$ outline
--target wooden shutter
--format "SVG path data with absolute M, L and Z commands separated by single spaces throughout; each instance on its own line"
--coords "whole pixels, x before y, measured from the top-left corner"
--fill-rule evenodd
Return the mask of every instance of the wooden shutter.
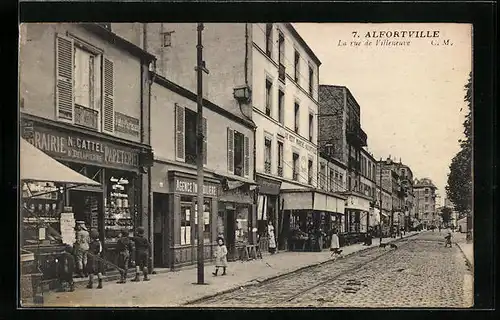
M 175 140 L 176 150 L 176 159 L 180 161 L 184 161 L 185 157 L 185 115 L 184 108 L 176 104 L 175 105 L 176 136 Z
M 114 130 L 114 65 L 112 61 L 108 58 L 104 58 L 103 63 L 103 85 L 104 89 L 103 106 L 103 130 L 111 134 Z
M 203 118 L 202 126 L 203 128 L 203 164 L 206 165 L 207 163 L 207 119 L 205 118 Z
M 74 101 L 74 45 L 73 40 L 62 36 L 57 36 L 56 39 L 56 109 L 57 119 L 63 119 L 73 121 Z
M 250 137 L 246 136 L 244 138 L 244 174 L 245 176 L 249 176 L 249 138 Z
M 230 173 L 234 173 L 234 130 L 227 128 L 227 152 L 228 166 L 228 170 Z

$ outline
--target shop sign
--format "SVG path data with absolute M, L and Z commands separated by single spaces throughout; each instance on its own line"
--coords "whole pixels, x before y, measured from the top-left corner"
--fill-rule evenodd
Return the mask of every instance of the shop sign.
M 227 190 L 222 193 L 219 200 L 222 201 L 241 203 L 247 203 L 252 204 L 253 200 L 250 194 L 250 192 L 241 188 L 234 188 L 236 189 Z
M 174 188 L 175 192 L 194 194 L 197 194 L 198 190 L 198 186 L 197 182 L 189 179 L 175 177 L 174 180 Z M 217 197 L 218 193 L 218 186 L 214 184 L 209 183 L 205 183 L 203 187 L 203 191 L 204 195 Z
M 316 148 L 312 145 L 309 143 L 304 142 L 302 139 L 298 138 L 296 138 L 293 134 L 287 133 L 285 133 L 285 138 L 290 141 L 296 146 L 302 149 L 306 149 L 309 152 L 314 153 L 316 152 Z
M 52 157 L 63 160 L 74 161 L 98 165 L 104 165 L 122 168 L 137 168 L 139 165 L 139 152 L 133 148 L 122 146 L 106 141 L 98 140 L 97 138 L 86 136 L 82 134 L 63 132 L 50 128 L 38 126 L 34 126 L 32 122 L 23 129 L 22 135 L 25 139 L 36 147 Z
M 139 119 L 117 112 L 115 112 L 115 131 L 127 134 L 138 137 L 140 133 L 140 126 Z
M 278 195 L 280 193 L 281 183 L 282 182 L 274 182 L 270 180 L 259 177 L 257 177 L 256 181 L 259 186 L 259 193 L 264 194 L 274 195 Z

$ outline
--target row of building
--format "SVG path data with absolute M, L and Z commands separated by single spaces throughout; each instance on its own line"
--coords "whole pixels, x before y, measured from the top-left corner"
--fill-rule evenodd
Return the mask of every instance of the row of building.
M 347 87 L 319 84 L 320 61 L 290 23 L 205 24 L 203 32 L 203 55 L 208 73 L 203 80 L 204 186 L 198 186 L 196 178 L 196 147 L 197 89 L 196 66 L 197 23 L 162 23 L 62 24 L 23 24 L 20 28 L 20 106 L 21 136 L 46 154 L 85 176 L 99 182 L 100 186 L 75 186 L 53 196 L 34 199 L 29 205 L 57 231 L 63 228 L 57 213 L 70 206 L 75 218 L 98 230 L 109 260 L 115 259 L 117 234 L 124 228 L 144 227 L 153 244 L 153 266 L 174 268 L 195 263 L 197 255 L 197 190 L 202 187 L 205 198 L 203 207 L 205 258 L 211 259 L 216 236 L 225 236 L 231 258 L 237 259 L 244 245 L 258 243 L 265 252 L 267 244 L 267 226 L 270 221 L 275 228 L 279 250 L 295 250 L 302 234 L 339 232 L 343 242 L 359 241 L 369 229 L 387 234 L 393 230 L 431 223 L 435 212 L 435 187 L 429 179 L 416 180 L 409 166 L 389 159 L 379 161 L 367 149 L 367 135 L 360 126 L 361 108 Z M 49 228 L 40 235 L 27 211 L 23 212 L 22 245 L 25 250 L 45 250 L 48 255 L 59 247 Z

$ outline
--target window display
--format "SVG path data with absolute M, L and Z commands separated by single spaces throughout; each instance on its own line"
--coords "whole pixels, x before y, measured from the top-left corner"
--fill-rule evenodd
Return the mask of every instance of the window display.
M 62 205 L 59 189 L 53 182 L 39 182 L 37 183 L 23 183 L 22 190 L 22 208 L 21 212 L 23 224 L 23 230 L 22 237 L 24 245 L 45 244 L 57 244 L 61 243 L 60 230 L 60 217 Z
M 110 176 L 107 180 L 108 185 L 107 196 L 104 203 L 105 211 L 104 221 L 105 227 L 105 238 L 107 242 L 117 242 L 120 231 L 127 228 L 132 234 L 134 226 L 134 219 L 133 221 L 135 207 L 133 201 L 135 194 L 133 179 L 125 176 L 120 176 L 115 174 Z
M 181 230 L 181 245 L 190 245 L 191 243 L 191 207 L 192 203 L 191 203 L 190 199 L 182 198 L 181 201 L 181 212 L 180 216 Z
M 203 233 L 204 243 L 210 243 L 211 241 L 210 223 L 211 221 L 210 216 L 211 209 L 210 202 L 209 198 L 204 200 L 203 211 L 204 231 Z M 195 208 L 195 228 L 194 232 L 195 236 L 195 243 L 197 243 L 198 235 L 198 211 L 196 205 Z
M 248 243 L 250 229 L 249 231 L 248 217 L 248 213 L 249 211 L 248 206 L 237 206 L 236 211 L 236 225 L 235 234 L 236 242 L 244 243 Z

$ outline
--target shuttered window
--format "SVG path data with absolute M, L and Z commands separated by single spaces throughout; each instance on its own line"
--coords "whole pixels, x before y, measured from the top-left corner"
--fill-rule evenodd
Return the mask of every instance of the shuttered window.
M 228 166 L 228 170 L 230 173 L 234 173 L 234 130 L 227 128 L 227 152 Z
M 103 81 L 104 85 L 103 114 L 103 125 L 104 131 L 112 133 L 114 126 L 114 65 L 112 61 L 108 58 L 104 58 L 103 65 Z
M 175 106 L 176 136 L 175 140 L 176 150 L 176 160 L 184 161 L 185 157 L 185 121 L 184 108 L 176 104 Z
M 207 119 L 205 118 L 203 118 L 202 126 L 203 128 L 203 164 L 206 165 L 207 163 L 207 151 L 208 153 L 207 146 Z
M 244 174 L 245 176 L 249 176 L 249 138 L 250 137 L 246 136 L 244 138 Z
M 74 74 L 73 68 L 74 54 L 74 47 L 73 40 L 62 36 L 56 36 L 56 68 L 57 72 L 56 95 L 56 108 L 57 118 L 71 121 L 73 120 L 74 100 L 73 88 Z

